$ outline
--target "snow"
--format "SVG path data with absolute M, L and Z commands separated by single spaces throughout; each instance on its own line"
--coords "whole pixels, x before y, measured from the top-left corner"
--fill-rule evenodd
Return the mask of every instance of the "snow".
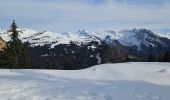
M 47 54 L 43 54 L 45 55 L 41 55 L 41 57 L 46 57 L 50 55 Z
M 25 69 L 19 70 L 15 69 L 11 72 L 7 69 L 0 69 L 0 100 L 169 100 L 170 98 L 170 78 L 169 80 L 170 74 L 170 63 L 148 63 L 144 62 L 140 63 L 130 62 L 131 63 L 110 64 L 106 64 L 94 66 L 93 67 L 81 70 L 37 70 L 29 69 L 31 70 Z
M 118 40 L 122 45 L 127 46 L 137 46 L 139 51 L 142 43 L 143 44 L 149 47 L 150 45 L 155 47 L 158 45 L 153 44 L 155 40 L 164 46 L 166 46 L 166 44 L 162 42 L 159 38 L 152 37 L 152 35 L 166 37 L 170 39 L 170 35 L 167 33 L 168 34 L 155 33 L 155 34 L 149 30 L 143 29 L 124 30 L 118 32 L 112 31 L 114 30 L 109 30 L 98 32 L 89 32 L 85 30 L 79 30 L 78 32 L 74 33 L 70 32 L 60 33 L 56 33 L 48 31 L 44 31 L 40 32 L 35 30 L 25 28 L 21 28 L 17 30 L 20 31 L 19 36 L 23 42 L 28 42 L 30 43 L 32 47 L 37 46 L 43 46 L 47 44 L 52 46 L 50 47 L 53 48 L 57 45 L 62 44 L 70 44 L 70 42 L 73 42 L 77 44 L 77 45 L 86 44 L 92 41 L 96 41 L 99 43 L 103 40 L 107 39 L 106 42 L 108 43 L 112 43 L 114 38 L 114 40 Z M 9 33 L 6 33 L 6 30 L 4 30 L 0 29 L 0 35 L 5 41 L 9 41 L 10 40 Z M 145 30 L 146 33 L 140 33 L 140 30 Z M 153 43 L 149 42 L 152 41 L 153 41 Z M 149 40 L 151 41 L 148 41 Z
M 101 64 L 101 58 L 99 52 L 96 57 L 98 60 L 98 64 Z
M 23 28 L 17 29 L 19 32 L 19 38 L 24 42 L 28 42 L 30 43 L 32 47 L 38 46 L 51 45 L 51 48 L 53 48 L 57 45 L 62 44 L 70 44 L 70 42 L 73 42 L 78 44 L 76 45 L 86 44 L 92 41 L 96 41 L 100 43 L 100 39 L 99 41 L 96 37 L 92 36 L 85 35 L 85 31 L 77 31 L 79 32 L 75 34 L 70 32 L 64 33 L 56 33 L 48 31 L 45 31 L 39 32 L 35 30 Z M 8 31 L 0 29 L 0 35 L 5 41 L 9 41 L 10 39 L 9 34 L 11 34 L 6 32 Z M 80 33 L 81 32 L 83 33 Z
M 89 48 L 87 49 L 92 49 L 93 50 L 97 48 L 96 46 L 92 45 L 87 47 Z
M 104 39 L 108 36 L 113 37 L 111 38 L 116 38 L 116 34 L 117 35 L 115 31 L 109 30 L 107 30 L 103 32 L 102 31 L 100 32 L 92 32 L 91 34 L 97 37 L 98 37 L 103 40 Z
M 170 33 L 155 33 L 159 36 L 164 37 L 170 39 Z
M 118 40 L 122 45 L 127 46 L 135 46 L 139 49 L 137 50 L 141 50 L 141 44 L 143 44 L 147 46 L 148 47 L 150 46 L 157 47 L 157 45 L 153 43 L 157 42 L 161 44 L 163 45 L 161 46 L 166 46 L 166 44 L 162 42 L 159 38 L 160 35 L 154 34 L 152 31 L 144 29 L 133 29 L 131 30 L 124 30 L 117 32 L 111 30 L 107 30 L 103 32 L 99 33 L 95 32 L 91 34 L 95 36 L 96 36 L 103 40 L 107 37 L 108 37 L 107 41 L 105 42 L 110 43 L 112 43 L 113 39 L 116 40 Z M 162 36 L 167 37 L 169 36 L 165 34 Z
M 91 59 L 93 56 L 94 55 L 90 55 Z
M 122 44 L 126 46 L 132 46 L 136 45 L 136 46 L 140 47 L 140 42 L 136 37 L 136 33 L 131 31 L 132 30 L 123 30 L 119 32 L 117 38 L 121 44 Z

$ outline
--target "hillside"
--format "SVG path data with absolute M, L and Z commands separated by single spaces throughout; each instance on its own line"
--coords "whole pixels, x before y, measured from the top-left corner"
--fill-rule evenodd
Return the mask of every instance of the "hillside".
M 91 66 L 106 63 L 114 63 L 130 61 L 148 61 L 149 54 L 153 54 L 157 57 L 161 57 L 156 61 L 160 61 L 165 53 L 165 52 L 170 51 L 170 40 L 166 36 L 159 35 L 151 31 L 152 30 L 143 29 L 121 30 L 123 31 L 116 32 L 112 30 L 108 30 L 101 32 L 89 32 L 85 30 L 80 30 L 74 33 L 70 32 L 58 33 L 47 31 L 42 31 L 40 32 L 35 30 L 23 28 L 22 29 L 18 29 L 19 33 L 19 38 L 28 46 L 28 50 L 30 54 L 31 60 L 33 66 L 30 68 L 40 68 L 63 69 L 81 69 L 91 67 Z M 4 41 L 9 41 L 9 37 L 10 33 L 4 30 L 0 30 L 0 35 Z M 134 56 L 135 59 L 127 58 L 130 56 Z
M 108 45 L 113 44 L 118 45 L 114 42 L 111 41 L 116 40 L 120 43 L 120 44 L 127 48 L 130 53 L 133 54 L 138 55 L 136 54 L 146 55 L 150 54 L 150 52 L 156 53 L 160 53 L 164 52 L 169 49 L 170 45 L 169 34 L 167 33 L 168 34 L 155 33 L 150 30 L 145 29 L 141 29 L 123 30 L 118 32 L 112 31 L 114 30 L 109 30 L 98 32 L 89 32 L 85 30 L 80 30 L 74 33 L 71 32 L 57 33 L 52 32 L 48 31 L 44 31 L 40 32 L 35 30 L 23 28 L 22 29 L 18 29 L 18 30 L 20 33 L 20 38 L 23 42 L 27 42 L 30 43 L 31 47 L 49 45 L 51 49 L 55 48 L 58 45 L 62 45 L 60 44 L 67 45 L 73 43 L 80 46 L 82 44 L 86 45 L 87 44 L 93 41 L 98 42 L 96 43 L 101 44 L 101 42 L 106 42 Z M 1 28 L 0 33 L 0 35 L 5 41 L 9 41 L 9 34 L 11 33 L 7 33 L 6 30 L 2 30 Z
M 0 69 L 0 99 L 3 100 L 128 100 L 144 100 L 169 100 L 170 96 L 170 79 L 169 81 L 170 73 L 170 63 L 121 63 L 119 64 L 106 64 L 94 66 L 93 67 L 81 70 L 75 70 L 71 71 L 63 70 L 35 70 L 29 69 L 31 70 L 17 70 L 15 69 L 11 71 L 6 69 Z

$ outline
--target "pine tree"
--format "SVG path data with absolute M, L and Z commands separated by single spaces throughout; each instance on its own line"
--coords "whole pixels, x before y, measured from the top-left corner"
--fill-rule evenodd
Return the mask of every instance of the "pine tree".
M 7 56 L 5 51 L 6 49 L 4 47 L 4 50 L 0 50 L 0 68 L 7 68 Z
M 21 49 L 22 52 L 19 54 L 19 63 L 20 65 L 19 66 L 23 68 L 30 68 L 31 67 L 31 63 L 28 52 L 27 48 L 24 44 Z
M 11 39 L 8 43 L 7 48 L 8 48 L 7 53 L 8 51 L 8 58 L 9 58 L 8 62 L 9 64 L 9 68 L 15 68 L 19 67 L 19 61 L 18 61 L 21 45 L 21 43 L 18 37 L 18 31 L 16 30 L 17 26 L 15 23 L 15 22 L 14 20 L 11 26 L 11 29 L 8 31 L 11 32 L 11 36 L 10 34 Z
M 14 19 L 13 22 L 11 26 L 11 29 L 8 31 L 11 32 L 11 36 L 10 34 L 11 40 L 8 42 L 7 47 L 7 52 L 8 60 L 9 68 L 27 68 L 29 66 L 29 62 L 28 58 L 29 59 L 27 50 L 26 49 L 21 41 L 18 37 L 17 25 L 16 24 Z
M 150 54 L 148 58 L 148 62 L 155 62 L 156 60 L 155 56 L 152 54 Z
M 67 70 L 72 70 L 73 68 L 73 63 L 71 59 L 70 58 L 66 58 L 64 61 L 64 69 Z
M 163 57 L 164 55 L 163 54 L 159 54 L 158 56 L 158 60 L 159 62 L 163 62 Z
M 170 52 L 167 51 L 164 55 L 163 58 L 163 62 L 170 62 Z

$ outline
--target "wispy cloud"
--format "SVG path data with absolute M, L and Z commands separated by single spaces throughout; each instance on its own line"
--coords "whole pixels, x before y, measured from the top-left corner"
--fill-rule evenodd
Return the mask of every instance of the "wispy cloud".
M 71 31 L 76 31 L 79 29 L 85 29 L 89 30 L 98 31 L 108 29 L 119 30 L 123 29 L 136 28 L 148 28 L 157 31 L 170 30 L 170 0 L 29 0 L 25 1 L 21 0 L 3 0 L 0 4 L 0 18 L 1 20 L 0 27 L 7 27 L 7 23 L 8 25 L 12 19 L 16 19 L 19 25 L 25 27 L 38 29 L 42 30 L 44 29 L 58 32 Z

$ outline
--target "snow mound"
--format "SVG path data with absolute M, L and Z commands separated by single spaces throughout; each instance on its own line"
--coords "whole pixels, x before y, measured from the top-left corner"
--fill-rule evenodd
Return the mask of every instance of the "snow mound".
M 33 71 L 38 72 L 51 75 L 57 77 L 73 79 L 79 79 L 98 80 L 126 80 L 145 81 L 156 84 L 163 84 L 170 85 L 170 81 L 168 79 L 170 76 L 170 68 L 169 70 L 170 63 L 132 63 L 128 62 L 130 63 L 111 64 L 106 64 L 93 66 L 93 67 L 81 70 L 73 70 L 69 71 L 61 70 L 57 71 L 53 70 L 48 71 L 44 70 L 35 70 Z M 63 73 L 68 73 L 66 74 L 61 74 Z M 160 74 L 161 73 L 163 74 Z
M 170 82 L 169 78 L 170 76 L 169 66 L 170 68 L 170 63 L 121 63 L 119 64 L 107 64 L 99 65 L 89 68 L 81 70 L 32 70 L 34 69 L 26 70 L 27 69 L 19 70 L 15 69 L 11 71 L 6 69 L 0 69 L 0 99 L 3 100 L 170 100 Z

